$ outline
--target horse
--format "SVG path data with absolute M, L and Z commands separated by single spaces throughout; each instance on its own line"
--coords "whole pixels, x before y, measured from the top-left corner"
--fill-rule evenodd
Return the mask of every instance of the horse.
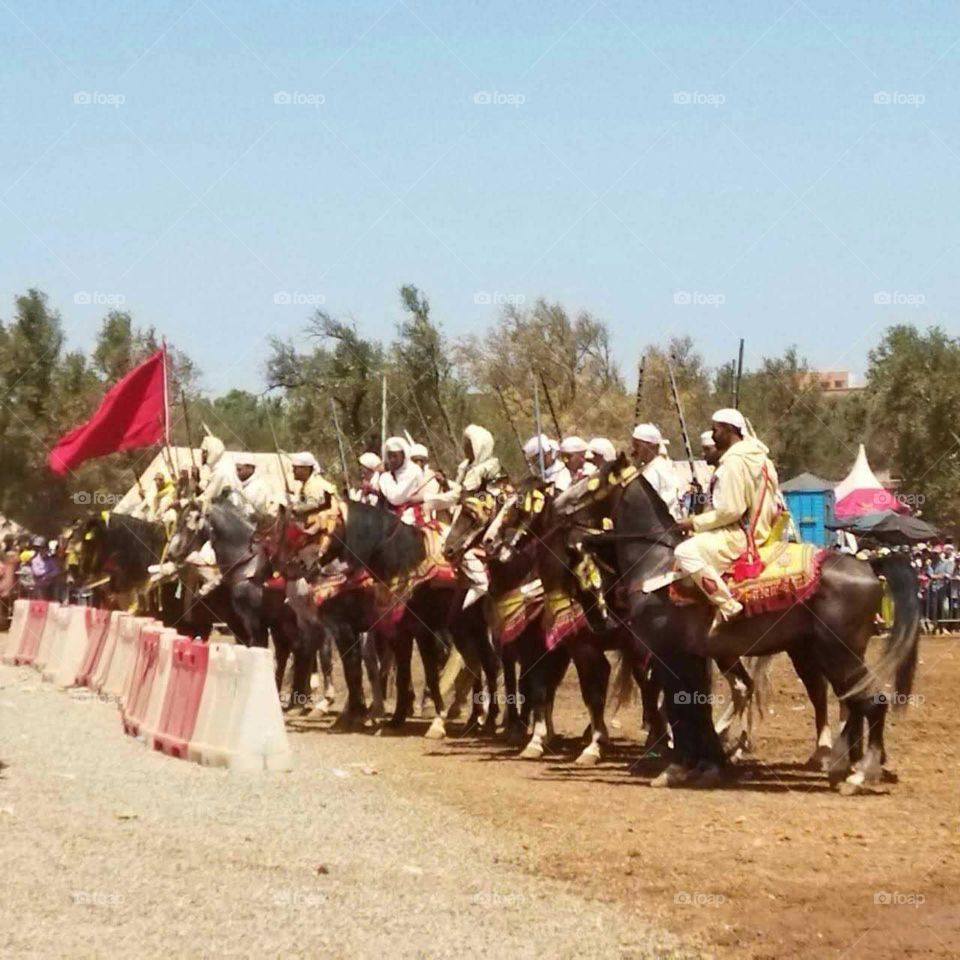
M 462 609 L 464 591 L 455 583 L 423 581 L 396 594 L 390 583 L 401 583 L 427 560 L 427 546 L 424 532 L 401 521 L 396 514 L 378 506 L 348 500 L 328 511 L 332 521 L 317 540 L 317 563 L 321 567 L 340 559 L 351 571 L 366 570 L 373 582 L 372 590 L 379 600 L 367 631 L 377 630 L 390 636 L 396 654 L 397 674 L 397 695 L 394 713 L 388 724 L 392 728 L 402 727 L 414 704 L 411 676 L 412 643 L 416 642 L 423 661 L 427 686 L 439 714 L 444 711 L 439 681 L 439 660 L 448 648 L 449 636 L 467 663 L 479 662 L 491 693 L 491 705 L 484 723 L 485 733 L 496 725 L 497 708 L 495 698 L 499 665 L 489 638 L 482 609 L 477 603 Z M 477 702 L 468 724 L 473 724 L 480 717 L 480 706 Z
M 597 537 L 612 543 L 626 598 L 625 616 L 634 627 L 633 637 L 652 655 L 666 694 L 665 705 L 675 742 L 673 762 L 652 782 L 656 786 L 676 786 L 697 781 L 706 786 L 718 781 L 727 761 L 710 717 L 708 658 L 726 660 L 788 652 L 808 690 L 824 677 L 845 708 L 846 717 L 832 750 L 827 771 L 829 784 L 847 793 L 857 793 L 881 780 L 886 757 L 883 736 L 889 697 L 883 683 L 892 682 L 894 705 L 906 704 L 913 682 L 918 657 L 919 609 L 916 575 L 907 558 L 897 553 L 864 561 L 846 554 L 830 553 L 823 560 L 818 588 L 809 598 L 782 611 L 738 618 L 720 626 L 713 637 L 708 631 L 715 611 L 704 596 L 688 606 L 677 606 L 662 589 L 650 589 L 650 580 L 672 572 L 674 550 L 683 538 L 665 504 L 641 475 L 622 483 L 626 464 L 622 457 L 603 471 L 590 494 L 587 487 L 571 491 L 571 501 L 586 495 L 594 505 L 594 521 L 612 520 L 613 531 Z M 894 601 L 894 621 L 879 661 L 871 671 L 864 660 L 883 592 L 879 574 L 885 578 Z M 862 747 L 864 724 L 868 730 L 866 751 Z

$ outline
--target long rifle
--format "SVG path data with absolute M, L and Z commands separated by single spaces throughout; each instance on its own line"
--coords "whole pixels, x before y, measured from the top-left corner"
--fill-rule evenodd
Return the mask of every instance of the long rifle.
M 347 493 L 350 488 L 350 479 L 343 438 L 340 428 L 336 407 L 333 397 L 331 397 L 330 402 L 333 419 L 337 437 L 344 484 L 344 492 Z
M 544 393 L 554 426 L 558 441 L 563 439 L 563 435 L 559 423 L 545 379 L 542 372 L 539 372 L 539 379 L 543 389 Z
M 699 493 L 701 489 L 695 470 L 695 460 L 682 406 L 673 369 L 672 363 L 668 360 L 667 367 L 673 399 L 679 422 L 681 434 L 691 471 L 692 486 Z
M 387 375 L 383 372 L 382 379 L 381 416 L 381 458 L 385 458 L 385 448 L 387 436 Z
M 292 501 L 292 492 L 290 486 L 286 469 L 284 465 L 281 452 L 270 409 L 269 397 L 268 396 L 265 408 L 274 444 L 280 473 L 284 484 L 284 488 L 288 504 Z
M 639 364 L 637 386 L 636 390 L 634 424 L 640 424 L 642 408 L 642 391 L 644 378 L 645 360 L 645 356 L 642 356 Z
M 522 455 L 525 460 L 525 454 L 523 442 L 507 405 L 500 386 L 493 386 L 504 413 L 512 431 Z
M 181 401 L 183 409 L 184 423 L 188 448 L 190 456 L 192 471 L 191 469 L 190 483 L 193 484 L 194 480 L 193 474 L 197 473 L 197 482 L 199 487 L 199 468 L 197 465 L 192 440 L 189 418 L 187 401 L 184 389 L 181 386 Z M 189 485 L 187 490 L 191 489 Z
M 538 382 L 535 376 L 533 383 L 534 389 L 534 407 L 535 423 L 537 434 L 537 442 L 539 457 L 539 464 L 541 480 L 546 481 L 546 471 L 543 444 L 543 434 L 541 424 L 541 419 Z
M 740 393 L 743 368 L 744 348 L 744 339 L 741 338 L 739 344 L 739 350 L 736 374 L 734 398 L 734 407 L 739 410 L 740 402 Z

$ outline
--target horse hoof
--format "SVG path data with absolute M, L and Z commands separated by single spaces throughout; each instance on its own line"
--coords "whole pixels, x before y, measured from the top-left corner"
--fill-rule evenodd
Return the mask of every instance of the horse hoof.
M 530 760 L 541 760 L 544 754 L 544 748 L 541 744 L 535 743 L 529 743 L 519 755 L 521 759 Z
M 697 768 L 696 785 L 700 788 L 711 789 L 720 786 L 722 782 L 722 770 L 720 766 L 716 764 L 706 764 Z
M 434 740 L 443 740 L 446 736 L 445 726 L 442 719 L 436 717 L 424 735 L 425 739 Z
M 695 774 L 693 770 L 681 766 L 677 764 L 670 764 L 656 777 L 651 782 L 651 787 L 656 788 L 666 788 L 678 786 L 688 783 L 694 778 Z
M 821 746 L 817 747 L 805 764 L 805 768 L 811 770 L 819 772 L 829 772 L 832 750 L 830 747 Z
M 599 751 L 595 751 L 588 747 L 576 758 L 575 763 L 580 766 L 586 766 L 590 767 L 595 766 L 600 762 L 601 758 Z
M 522 747 L 526 742 L 528 735 L 528 731 L 522 727 L 509 728 L 506 732 L 506 740 L 508 745 Z

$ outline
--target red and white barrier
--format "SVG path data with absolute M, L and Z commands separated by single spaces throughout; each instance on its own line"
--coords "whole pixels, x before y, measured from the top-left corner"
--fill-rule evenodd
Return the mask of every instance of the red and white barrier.
M 30 606 L 30 601 L 26 599 L 16 599 L 14 602 L 11 623 L 3 656 L 3 663 L 11 664 L 15 662 L 23 645 Z
M 92 680 L 94 676 L 106 643 L 108 631 L 111 621 L 111 611 L 93 607 L 85 607 L 85 621 L 87 642 L 83 657 L 77 670 L 74 682 L 77 686 L 92 686 Z
M 191 640 L 149 618 L 43 601 L 17 601 L 4 662 L 35 665 L 44 679 L 63 687 L 86 685 L 119 702 L 124 730 L 154 749 L 206 765 L 224 766 L 237 771 L 289 770 L 293 762 L 274 679 L 274 655 L 267 649 Z
M 209 646 L 201 641 L 178 637 L 173 641 L 171 672 L 159 727 L 153 738 L 153 747 L 173 756 L 186 758 L 188 745 L 194 734 L 207 674 Z

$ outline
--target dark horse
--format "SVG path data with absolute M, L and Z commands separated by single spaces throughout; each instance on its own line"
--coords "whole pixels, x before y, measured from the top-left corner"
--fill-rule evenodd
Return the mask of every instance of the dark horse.
M 449 646 L 447 638 L 451 638 L 467 663 L 479 661 L 492 696 L 496 693 L 499 664 L 488 635 L 482 605 L 478 604 L 462 609 L 464 590 L 455 583 L 421 583 L 401 596 L 391 594 L 389 585 L 416 570 L 427 557 L 424 532 L 403 522 L 393 513 L 379 507 L 356 502 L 344 503 L 331 530 L 322 534 L 318 544 L 318 565 L 323 566 L 334 560 L 341 560 L 352 570 L 366 569 L 375 582 L 368 596 L 380 594 L 381 602 L 370 611 L 373 619 L 363 627 L 366 631 L 379 630 L 390 636 L 396 653 L 397 675 L 397 699 L 390 726 L 401 727 L 411 711 L 414 700 L 411 675 L 412 644 L 416 641 L 424 666 L 427 687 L 439 714 L 444 711 L 439 681 L 439 663 Z M 496 701 L 492 699 L 486 723 L 496 726 Z M 350 699 L 355 703 L 363 698 L 362 691 L 350 690 Z
M 214 502 L 205 513 L 197 504 L 189 504 L 182 509 L 166 555 L 169 561 L 183 565 L 185 558 L 209 540 L 214 551 L 222 580 L 208 595 L 200 598 L 193 589 L 183 612 L 183 623 L 191 626 L 191 632 L 207 636 L 214 621 L 225 622 L 239 642 L 247 646 L 267 647 L 269 639 L 273 638 L 277 661 L 277 684 L 279 689 L 288 657 L 298 641 L 296 619 L 286 603 L 283 591 L 266 588 L 265 583 L 272 573 L 272 563 L 264 544 L 256 538 L 256 529 L 229 502 Z
M 626 589 L 626 615 L 635 629 L 633 634 L 651 653 L 665 692 L 665 705 L 675 742 L 674 761 L 653 783 L 665 787 L 699 779 L 713 781 L 726 759 L 711 721 L 708 658 L 723 660 L 785 652 L 810 658 L 846 708 L 846 718 L 833 749 L 828 771 L 831 786 L 846 781 L 845 792 L 854 792 L 880 779 L 885 758 L 883 735 L 889 696 L 883 689 L 888 676 L 894 685 L 894 704 L 906 703 L 916 668 L 919 619 L 916 576 L 906 557 L 894 553 L 868 562 L 843 554 L 829 554 L 822 564 L 820 584 L 812 597 L 783 611 L 737 619 L 721 627 L 714 638 L 707 635 L 714 612 L 705 599 L 690 606 L 676 606 L 663 589 L 644 593 L 644 581 L 672 571 L 674 549 L 683 537 L 659 496 L 641 476 L 625 485 L 607 482 L 610 474 L 625 467 L 622 460 L 604 471 L 593 492 L 570 490 L 573 499 L 582 493 L 592 498 L 597 515 L 613 518 L 613 532 L 600 536 L 614 543 L 618 572 Z M 878 573 L 885 577 L 894 601 L 895 615 L 883 655 L 872 670 L 864 661 L 883 591 Z M 864 723 L 868 731 L 866 751 L 862 747 Z

